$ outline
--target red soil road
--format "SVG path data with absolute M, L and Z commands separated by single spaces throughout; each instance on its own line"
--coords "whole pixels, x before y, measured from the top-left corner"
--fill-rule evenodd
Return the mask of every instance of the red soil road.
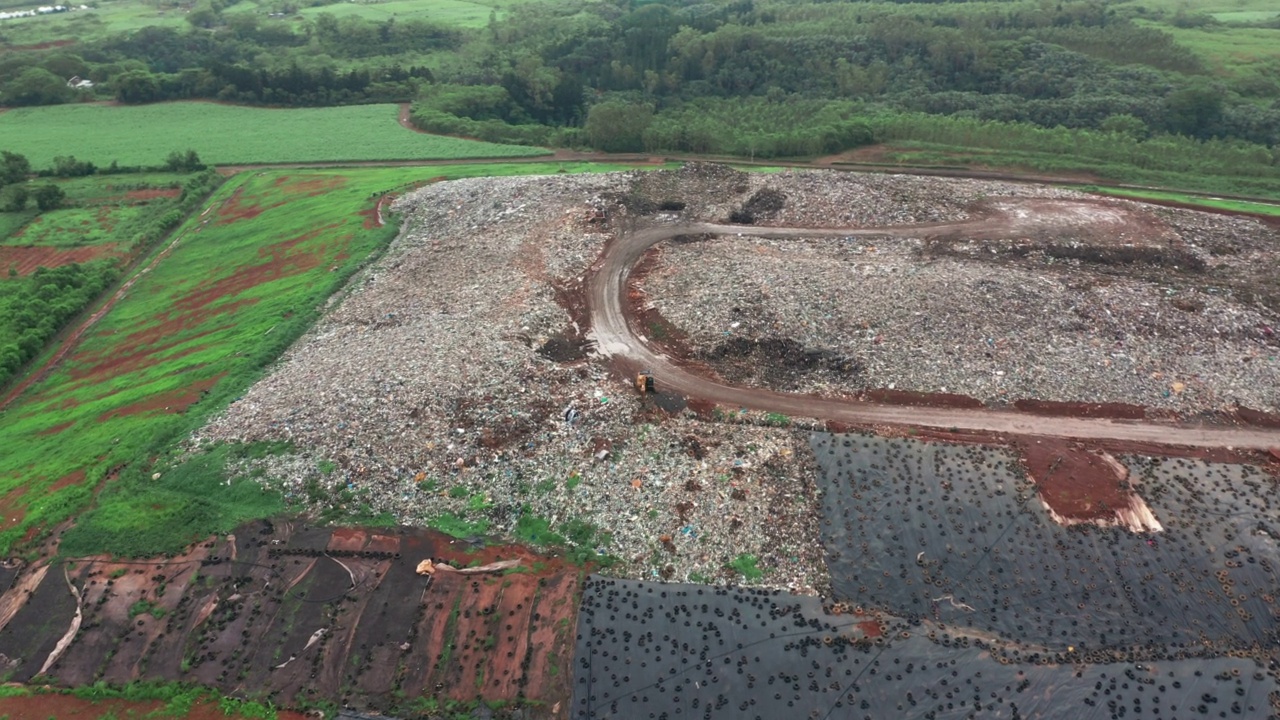
M 911 237 L 972 234 L 1016 236 L 1029 232 L 1024 221 L 1029 216 L 1036 232 L 1046 229 L 1045 217 L 1030 212 L 1015 199 L 990 210 L 987 215 L 960 222 L 908 226 L 836 228 L 771 227 L 705 224 L 662 225 L 622 233 L 607 245 L 584 279 L 592 338 L 598 353 L 612 359 L 615 369 L 625 377 L 645 368 L 654 371 L 663 389 L 723 405 L 862 426 L 911 426 L 1018 435 L 1037 435 L 1092 440 L 1114 440 L 1164 446 L 1264 449 L 1280 445 L 1280 429 L 1216 426 L 1115 420 L 1107 418 L 1050 418 L 1004 410 L 911 407 L 782 393 L 760 388 L 732 386 L 697 374 L 640 338 L 645 333 L 628 314 L 628 279 L 634 267 L 652 246 L 678 235 L 716 234 L 782 238 L 871 236 Z M 1090 201 L 1063 201 L 1060 216 L 1069 218 L 1074 230 L 1089 214 Z M 1108 205 L 1105 215 L 1110 219 L 1120 209 Z M 1038 210 L 1045 200 L 1030 200 Z
M 24 276 L 33 273 L 40 267 L 54 268 L 73 263 L 83 263 L 105 257 L 118 256 L 116 243 L 106 243 L 99 245 L 69 248 L 45 246 L 18 247 L 12 246 L 0 246 L 0 271 L 7 272 L 9 267 L 15 267 L 19 275 Z

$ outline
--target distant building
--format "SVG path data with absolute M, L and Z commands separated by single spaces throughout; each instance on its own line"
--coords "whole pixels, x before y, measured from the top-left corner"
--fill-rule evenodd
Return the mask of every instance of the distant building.
M 70 78 L 67 82 L 67 86 L 76 89 L 91 89 L 95 84 L 89 79 L 84 79 L 77 75 Z

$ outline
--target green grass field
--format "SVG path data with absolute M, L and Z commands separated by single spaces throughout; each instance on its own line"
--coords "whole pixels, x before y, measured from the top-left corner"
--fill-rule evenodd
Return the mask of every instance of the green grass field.
M 355 16 L 375 21 L 412 19 L 460 27 L 484 27 L 489 21 L 491 12 L 496 12 L 500 18 L 505 9 L 520 2 L 508 0 L 486 0 L 482 2 L 466 0 L 390 0 L 386 2 L 344 2 L 301 10 L 299 14 L 311 19 L 322 13 L 329 13 L 338 17 Z
M 1280 204 L 1272 204 L 1190 195 L 1180 193 L 1091 186 L 1084 189 L 1090 192 L 1138 200 L 1164 200 L 1209 208 L 1280 217 Z
M 23 47 L 45 43 L 93 39 L 150 26 L 187 27 L 185 10 L 179 7 L 160 7 L 157 3 L 138 0 L 105 0 L 98 3 L 98 7 L 86 10 L 0 21 L 0 46 Z M 23 3 L 9 10 L 38 6 L 43 3 Z
M 65 361 L 0 415 L 0 551 L 5 554 L 94 504 L 94 489 L 107 480 L 95 506 L 63 537 L 63 551 L 78 553 L 106 551 L 128 554 L 164 552 L 211 532 L 227 530 L 244 519 L 282 511 L 282 499 L 246 479 L 225 485 L 224 465 L 238 454 L 262 452 L 260 448 L 221 449 L 184 461 L 177 448 L 207 417 L 232 401 L 315 320 L 324 299 L 344 284 L 351 272 L 394 237 L 396 225 L 369 227 L 371 196 L 429 178 L 619 170 L 619 165 L 524 163 L 414 168 L 363 168 L 242 173 L 223 185 L 177 232 L 180 242 L 152 270 L 141 274 L 127 295 L 86 335 Z
M 88 10 L 0 21 L 0 46 L 21 47 L 52 42 L 95 39 L 148 26 L 188 28 L 186 7 L 150 0 L 101 0 Z M 261 15 L 264 22 L 288 23 L 300 32 L 297 16 L 312 20 L 321 13 L 330 13 L 338 17 L 356 16 L 375 21 L 415 19 L 456 27 L 483 27 L 488 23 L 491 11 L 502 17 L 506 9 L 515 5 L 539 0 L 389 0 L 385 2 L 342 2 L 315 7 L 304 7 L 296 14 L 283 19 L 266 19 L 267 14 L 278 11 L 281 2 L 244 0 L 224 9 L 226 15 L 245 13 Z M 24 1 L 0 3 L 5 10 L 34 8 L 42 4 Z
M 264 109 L 195 102 L 177 102 L 141 106 L 69 105 L 15 109 L 0 114 L 0 137 L 4 137 L 7 149 L 26 155 L 35 168 L 50 166 L 55 156 L 70 155 L 104 165 L 114 160 L 125 166 L 157 165 L 173 150 L 195 149 L 205 162 L 215 164 L 524 157 L 548 154 L 546 150 L 427 135 L 407 130 L 398 124 L 398 107 L 390 104 L 300 109 Z

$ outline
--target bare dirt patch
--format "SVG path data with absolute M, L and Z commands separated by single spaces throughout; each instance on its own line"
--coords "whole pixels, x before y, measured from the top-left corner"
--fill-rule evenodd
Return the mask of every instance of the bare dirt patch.
M 25 488 L 19 487 L 13 489 L 0 498 L 0 531 L 8 530 L 21 524 L 25 517 L 25 506 L 18 503 L 25 493 Z
M 1135 532 L 1160 531 L 1162 526 L 1128 481 L 1129 470 L 1107 453 L 1087 449 L 1080 445 L 1046 437 L 1027 437 L 1019 439 L 1016 445 L 1044 505 L 1054 520 L 1064 525 L 1087 523 L 1105 526 L 1117 525 Z
M 143 202 L 161 198 L 177 198 L 182 192 L 181 188 L 153 188 L 151 189 L 132 190 L 125 193 L 126 200 Z
M 83 263 L 102 258 L 122 255 L 117 251 L 118 245 L 114 243 L 105 243 L 98 245 L 69 248 L 42 246 L 18 247 L 12 246 L 0 246 L 0 271 L 7 272 L 7 268 L 14 267 L 19 275 L 29 275 L 40 267 L 54 268 L 74 263 Z
M 315 175 L 304 179 L 297 179 L 290 176 L 283 176 L 276 179 L 274 186 L 284 193 L 290 195 L 302 195 L 315 196 L 342 187 L 347 183 L 348 179 L 342 175 Z

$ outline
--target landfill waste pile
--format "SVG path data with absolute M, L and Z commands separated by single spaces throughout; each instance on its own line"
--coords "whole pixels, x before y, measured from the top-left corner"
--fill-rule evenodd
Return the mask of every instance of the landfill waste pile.
M 1277 232 L 1255 221 L 1107 200 L 1063 202 L 1075 194 L 1046 194 L 1041 216 L 1019 217 L 1017 228 L 991 227 L 958 238 L 923 227 L 917 237 L 767 239 L 745 235 L 718 236 L 660 246 L 648 263 L 639 289 L 656 316 L 681 330 L 684 354 L 704 362 L 729 382 L 837 397 L 878 389 L 966 395 L 997 407 L 1027 398 L 1045 401 L 1127 403 L 1189 416 L 1243 406 L 1274 412 L 1280 409 L 1280 281 L 1271 270 Z M 987 198 L 970 212 L 1001 209 L 1002 203 Z M 906 218 L 944 219 L 917 211 Z M 810 215 L 811 226 L 831 223 Z
M 192 446 L 216 440 L 287 440 L 297 454 L 247 461 L 243 471 L 283 490 L 296 507 L 364 516 L 389 512 L 398 522 L 435 527 L 459 537 L 503 536 L 602 563 L 611 576 L 675 582 L 755 584 L 814 595 L 829 587 L 821 550 L 817 471 L 806 419 L 720 406 L 665 392 L 659 375 L 653 393 L 637 391 L 636 368 L 594 345 L 583 285 L 612 241 L 642 225 L 738 222 L 743 236 L 681 235 L 641 259 L 627 291 L 627 309 L 647 344 L 727 382 L 843 396 L 870 387 L 961 393 L 996 402 L 1024 398 L 1134 402 L 1188 414 L 1233 403 L 1274 411 L 1280 376 L 1270 296 L 1251 273 L 1274 234 L 1257 223 L 1161 210 L 1054 189 L 1001 182 L 815 172 L 748 174 L 717 165 L 691 164 L 679 170 L 593 175 L 473 179 L 431 184 L 396 201 L 405 227 L 383 257 L 361 274 L 273 370 L 198 434 Z M 897 227 L 893 238 L 761 240 L 750 235 L 750 225 Z M 1100 261 L 1072 244 L 1091 248 L 1110 238 Z M 1195 277 L 1221 284 L 1193 291 Z M 1183 265 L 1201 274 L 1181 278 Z

